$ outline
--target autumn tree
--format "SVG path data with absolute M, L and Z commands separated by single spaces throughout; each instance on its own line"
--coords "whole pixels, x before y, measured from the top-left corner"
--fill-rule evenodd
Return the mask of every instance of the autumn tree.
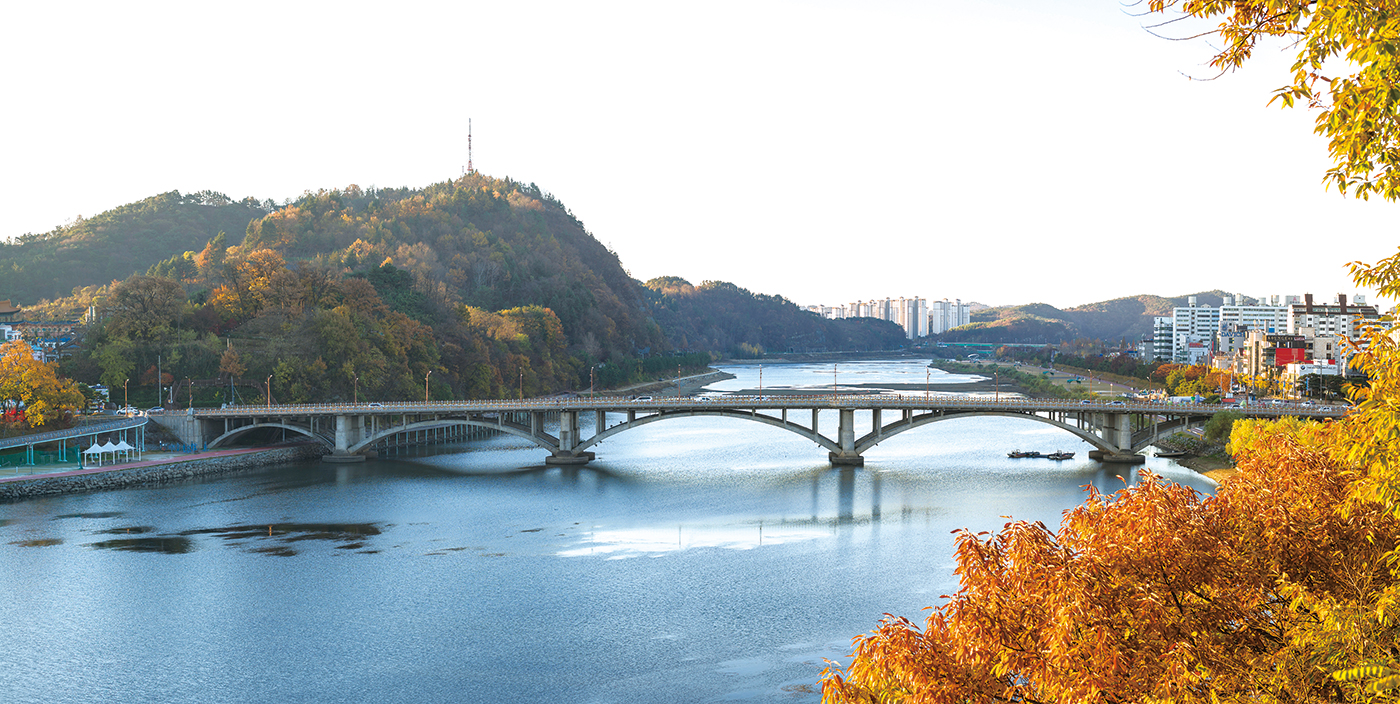
M 113 334 L 125 336 L 135 340 L 148 340 L 158 337 L 170 328 L 178 319 L 185 297 L 183 288 L 175 281 L 167 278 L 148 276 L 133 276 L 113 287 L 106 303 L 105 311 L 108 317 L 108 328 Z
M 1370 375 L 1369 388 L 1353 389 L 1358 408 L 1342 420 L 1328 424 L 1296 420 L 1236 421 L 1229 446 L 1241 472 L 1208 498 L 1151 476 L 1110 498 L 1092 492 L 1086 504 L 1068 513 L 1057 532 L 1037 523 L 1011 522 L 995 534 L 959 533 L 955 561 L 961 587 L 920 624 L 892 616 L 870 634 L 857 638 L 850 667 L 829 669 L 822 683 L 826 702 L 903 702 L 1032 701 L 1043 702 L 1390 701 L 1400 690 L 1400 524 L 1400 348 L 1389 329 L 1370 328 L 1351 363 Z M 1353 264 L 1356 281 L 1389 297 L 1400 295 L 1400 254 L 1373 266 Z
M 62 420 L 83 405 L 84 399 L 75 382 L 57 377 L 56 366 L 34 359 L 29 344 L 17 340 L 0 346 L 0 405 L 23 405 L 26 422 L 33 428 Z
M 1394 0 L 1149 0 L 1148 9 L 1173 19 L 1194 18 L 1217 24 L 1201 34 L 1212 35 L 1218 48 L 1209 65 L 1223 73 L 1245 65 L 1261 42 L 1277 38 L 1294 54 L 1289 83 L 1277 89 L 1273 101 L 1290 107 L 1300 102 L 1317 111 L 1314 132 L 1327 138 L 1332 165 L 1323 180 L 1330 186 L 1364 199 L 1375 193 L 1390 201 L 1400 197 L 1400 97 L 1393 88 L 1400 83 L 1400 5 Z

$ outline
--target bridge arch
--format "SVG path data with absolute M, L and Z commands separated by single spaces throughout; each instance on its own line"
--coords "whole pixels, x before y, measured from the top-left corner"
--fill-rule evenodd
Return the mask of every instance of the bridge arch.
M 994 411 L 971 410 L 952 413 L 917 415 L 909 419 L 897 421 L 856 440 L 856 453 L 861 454 L 895 435 L 934 423 L 947 420 L 983 416 L 1002 417 L 1037 421 L 1069 432 L 1100 450 L 1112 453 L 1121 451 L 1102 438 L 1085 429 L 1031 413 L 1008 411 Z
M 538 436 L 531 433 L 530 428 L 513 423 L 452 418 L 416 422 L 403 425 L 390 426 L 348 447 L 346 451 L 352 454 L 357 453 L 388 437 L 405 432 L 438 428 L 455 425 L 472 426 L 495 430 L 531 441 L 538 446 L 553 453 L 558 451 L 558 439 L 542 432 Z
M 306 427 L 283 423 L 263 422 L 234 428 L 224 433 L 206 444 L 206 449 L 213 449 L 238 436 L 253 430 L 264 428 L 280 428 L 293 431 L 320 442 L 334 450 L 334 440 L 318 433 L 314 433 Z
M 774 417 L 728 409 L 717 408 L 679 411 L 661 411 L 655 414 L 635 418 L 597 433 L 577 446 L 577 450 L 584 450 L 608 438 L 637 427 L 659 421 L 690 417 L 724 417 L 756 422 L 780 428 L 797 434 L 806 439 L 814 442 L 832 452 L 840 452 L 840 447 L 836 442 L 806 427 Z

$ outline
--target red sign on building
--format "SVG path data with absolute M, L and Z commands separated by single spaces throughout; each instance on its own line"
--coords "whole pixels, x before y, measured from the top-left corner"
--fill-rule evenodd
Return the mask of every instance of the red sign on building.
M 1301 363 L 1306 361 L 1306 356 L 1307 350 L 1302 348 L 1284 348 L 1280 347 L 1275 349 L 1275 365 L 1281 367 L 1291 363 Z

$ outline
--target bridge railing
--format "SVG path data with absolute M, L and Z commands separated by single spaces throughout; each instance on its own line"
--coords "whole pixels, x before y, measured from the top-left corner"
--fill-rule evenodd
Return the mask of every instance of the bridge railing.
M 60 440 L 134 428 L 146 424 L 149 419 L 142 417 L 136 417 L 89 424 L 64 430 L 52 431 L 17 436 L 0 440 L 0 449 L 33 445 Z
M 249 417 L 253 416 L 418 414 L 437 412 L 461 412 L 506 413 L 518 411 L 604 410 L 609 411 L 645 410 L 764 409 L 870 409 L 1064 411 L 1166 414 L 1211 414 L 1226 410 L 1236 410 L 1248 416 L 1276 417 L 1296 415 L 1330 417 L 1345 414 L 1346 408 L 1324 410 L 1320 407 L 1266 405 L 1236 406 L 1158 401 L 1111 401 L 1012 398 L 1006 399 L 929 394 L 840 394 L 836 396 L 811 395 L 795 396 L 757 395 L 665 398 L 642 401 L 622 397 L 556 398 L 497 400 L 250 406 L 216 409 L 196 409 L 197 417 Z

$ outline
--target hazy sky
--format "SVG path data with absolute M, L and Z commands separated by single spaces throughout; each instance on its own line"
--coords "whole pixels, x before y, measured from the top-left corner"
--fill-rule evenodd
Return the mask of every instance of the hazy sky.
M 1155 39 L 1114 0 L 979 0 L 975 2 L 516 2 L 11 3 L 0 44 L 0 90 L 5 97 L 0 238 L 40 231 L 164 191 L 216 190 L 233 197 L 282 198 L 346 185 L 421 186 L 459 175 L 466 162 L 466 124 L 474 120 L 474 166 L 485 174 L 533 182 L 560 198 L 639 280 L 664 275 L 720 280 L 810 304 L 914 295 L 1007 304 L 1037 301 L 1066 306 L 1140 293 L 1176 295 L 1217 287 L 1249 294 L 1354 292 L 1344 264 L 1395 254 L 1397 205 L 1344 198 L 1320 185 L 1328 161 L 1309 112 L 1265 107 L 1271 91 L 1286 81 L 1287 56 L 1268 50 L 1253 68 L 1212 82 L 1189 82 L 1182 74 L 1210 75 L 1208 44 Z

